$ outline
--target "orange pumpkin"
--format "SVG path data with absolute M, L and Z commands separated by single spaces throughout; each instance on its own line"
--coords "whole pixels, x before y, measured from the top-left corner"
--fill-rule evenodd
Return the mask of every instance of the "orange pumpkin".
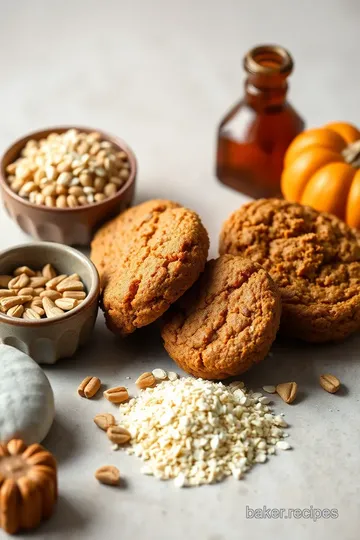
M 346 123 L 332 123 L 320 128 L 307 130 L 298 135 L 291 143 L 286 153 L 281 181 L 281 188 L 285 199 L 311 206 L 317 210 L 331 213 L 346 221 L 349 226 L 360 229 L 360 131 L 350 124 Z

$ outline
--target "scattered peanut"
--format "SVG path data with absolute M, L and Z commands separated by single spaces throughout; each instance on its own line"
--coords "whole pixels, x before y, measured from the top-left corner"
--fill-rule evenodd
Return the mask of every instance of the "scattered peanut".
M 88 376 L 81 383 L 78 388 L 78 394 L 82 397 L 89 399 L 90 399 L 96 395 L 101 386 L 101 381 L 98 377 Z
M 119 485 L 120 481 L 120 473 L 118 469 L 114 466 L 109 465 L 107 466 L 103 466 L 98 469 L 95 473 L 95 478 L 101 483 L 107 485 Z
M 339 390 L 341 383 L 339 379 L 335 376 L 331 374 L 324 374 L 320 376 L 319 381 L 323 389 L 330 393 L 335 393 Z
M 139 376 L 140 377 L 136 380 L 136 384 L 139 389 L 143 389 L 151 387 L 154 387 L 156 384 L 156 380 L 155 376 L 151 373 L 150 372 L 146 372 Z
M 109 427 L 113 426 L 116 424 L 115 419 L 113 415 L 109 413 L 103 413 L 95 416 L 93 420 L 94 420 L 95 424 L 101 429 L 105 431 L 107 431 Z
M 131 435 L 129 431 L 127 429 L 123 428 L 120 426 L 110 426 L 107 430 L 107 435 L 110 441 L 116 444 L 122 445 L 126 443 L 131 439 Z
M 104 391 L 103 396 L 109 401 L 116 404 L 123 403 L 123 402 L 128 400 L 129 396 L 128 392 L 126 388 L 121 386 L 117 386 L 119 387 L 114 387 L 106 390 Z
M 283 401 L 289 404 L 293 402 L 295 400 L 297 393 L 298 386 L 296 382 L 290 382 L 286 383 L 282 383 L 277 385 L 276 387 L 276 391 L 281 398 L 283 399 Z

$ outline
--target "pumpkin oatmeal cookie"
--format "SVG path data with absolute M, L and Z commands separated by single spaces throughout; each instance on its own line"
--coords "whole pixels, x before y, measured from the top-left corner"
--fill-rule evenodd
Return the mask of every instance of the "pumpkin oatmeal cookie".
M 230 255 L 224 255 L 217 259 L 209 261 L 202 276 L 195 284 L 169 311 L 164 317 L 165 321 L 162 330 L 165 349 L 181 368 L 195 376 L 210 379 L 222 379 L 243 373 L 266 356 L 276 335 L 279 326 L 281 307 L 279 291 L 268 273 L 259 265 L 247 259 Z
M 285 334 L 311 342 L 323 342 L 343 339 L 360 328 L 360 236 L 339 219 L 331 215 L 319 212 L 308 207 L 278 199 L 263 199 L 245 205 L 230 216 L 223 226 L 220 238 L 220 254 L 229 253 L 246 257 L 262 265 L 270 274 L 280 289 L 283 309 L 281 328 Z
M 153 200 L 129 209 L 100 229 L 93 240 L 91 257 L 98 269 L 102 279 L 102 305 L 108 326 L 112 331 L 125 335 L 129 334 L 137 328 L 150 324 L 163 314 L 196 280 L 205 267 L 209 245 L 208 234 L 196 213 L 171 201 Z

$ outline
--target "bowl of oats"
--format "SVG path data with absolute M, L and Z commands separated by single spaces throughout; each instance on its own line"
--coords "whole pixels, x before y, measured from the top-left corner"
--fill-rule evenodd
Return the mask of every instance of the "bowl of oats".
M 96 228 L 110 218 L 130 206 L 134 195 L 137 165 L 134 153 L 124 141 L 101 131 L 82 127 L 55 127 L 32 133 L 18 140 L 9 147 L 2 157 L 0 163 L 0 189 L 5 207 L 10 216 L 26 233 L 39 240 L 50 241 L 70 245 L 88 245 Z

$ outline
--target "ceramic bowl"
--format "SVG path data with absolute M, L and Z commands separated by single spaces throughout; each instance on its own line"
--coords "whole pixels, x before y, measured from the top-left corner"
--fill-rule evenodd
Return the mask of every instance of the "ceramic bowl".
M 15 268 L 26 265 L 36 270 L 41 269 L 46 263 L 51 263 L 60 274 L 67 274 L 78 273 L 84 284 L 88 295 L 79 306 L 61 316 L 48 319 L 44 318 L 36 321 L 12 317 L 0 312 L 0 343 L 12 346 L 24 352 L 33 358 L 38 364 L 54 364 L 58 359 L 73 356 L 80 345 L 84 344 L 91 334 L 95 323 L 98 307 L 100 289 L 98 272 L 92 262 L 80 252 L 70 247 L 54 243 L 46 242 L 20 245 L 9 249 L 0 253 L 0 275 L 11 275 Z
M 32 133 L 18 140 L 9 147 L 2 157 L 0 163 L 0 189 L 5 207 L 8 213 L 24 232 L 39 240 L 56 242 L 71 245 L 89 245 L 95 229 L 107 220 L 130 206 L 134 195 L 137 166 L 135 155 L 124 141 L 99 130 L 75 126 L 66 126 L 62 127 L 54 127 Z M 16 159 L 27 142 L 31 139 L 38 140 L 48 136 L 51 132 L 62 133 L 70 129 L 75 129 L 88 133 L 95 131 L 99 132 L 105 140 L 112 142 L 115 147 L 127 153 L 130 165 L 130 176 L 126 182 L 115 195 L 100 202 L 74 208 L 51 208 L 31 203 L 14 192 L 7 183 L 6 167 Z

